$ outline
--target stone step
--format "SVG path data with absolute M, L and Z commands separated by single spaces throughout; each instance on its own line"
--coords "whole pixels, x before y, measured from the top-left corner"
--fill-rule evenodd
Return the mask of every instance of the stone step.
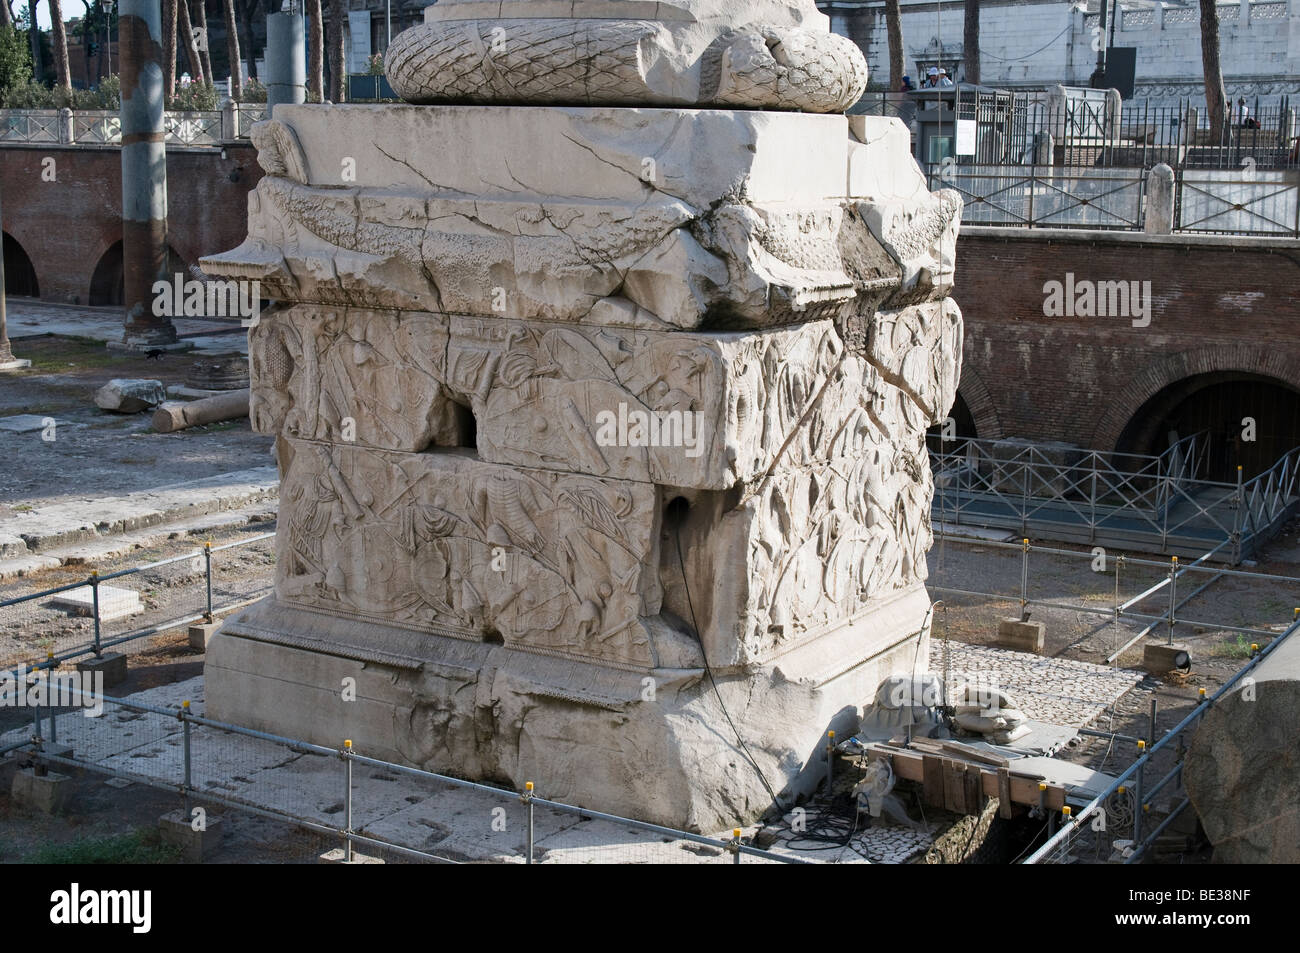
M 0 580 L 56 566 L 97 562 L 175 538 L 242 526 L 257 520 L 274 517 L 278 499 L 278 475 L 274 467 L 258 467 L 110 498 L 73 500 L 39 506 L 0 519 Z
M 152 548 L 169 541 L 189 537 L 205 537 L 219 531 L 238 529 L 253 523 L 267 522 L 276 519 L 279 502 L 271 500 L 240 508 L 163 524 L 147 530 L 105 537 L 87 542 L 52 548 L 35 555 L 27 551 L 0 559 L 0 582 L 52 568 L 83 565 L 89 569 L 105 561 L 120 558 L 140 549 Z

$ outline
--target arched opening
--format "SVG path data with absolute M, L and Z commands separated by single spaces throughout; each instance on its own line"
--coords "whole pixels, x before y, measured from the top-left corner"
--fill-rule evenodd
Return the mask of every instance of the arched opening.
M 928 429 L 926 438 L 927 448 L 932 455 L 949 455 L 964 452 L 966 440 L 978 437 L 973 414 L 959 391 L 946 420 Z
M 122 240 L 118 240 L 104 252 L 93 271 L 87 304 L 93 306 L 120 306 L 124 304 L 124 273 Z M 190 280 L 189 267 L 175 249 L 169 246 L 167 265 L 164 274 L 170 279 L 177 274 L 182 275 L 182 280 Z
M 1241 465 L 1243 478 L 1248 479 L 1268 469 L 1286 452 L 1300 445 L 1300 392 L 1267 376 L 1236 372 L 1200 374 L 1170 384 L 1146 401 L 1130 419 L 1116 444 L 1116 451 L 1157 455 L 1169 447 L 1172 441 L 1201 432 L 1207 442 L 1200 476 L 1213 481 L 1235 482 L 1237 465 Z
M 88 300 L 88 304 L 92 306 L 123 305 L 124 300 L 122 243 L 119 239 L 101 257 L 95 268 L 92 277 Z
M 39 298 L 39 288 L 33 263 L 19 242 L 7 233 L 3 233 L 4 290 L 6 295 Z

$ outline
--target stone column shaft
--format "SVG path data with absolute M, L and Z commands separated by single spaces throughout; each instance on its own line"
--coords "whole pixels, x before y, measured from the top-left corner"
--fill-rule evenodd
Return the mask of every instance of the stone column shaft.
M 153 315 L 153 283 L 165 277 L 167 254 L 167 202 L 160 0 L 119 0 L 119 40 L 121 56 L 121 146 L 125 330 L 124 343 L 139 345 L 171 344 L 178 339 L 170 319 Z
M 267 118 L 271 118 L 277 104 L 300 104 L 306 102 L 306 71 L 303 15 L 299 12 L 273 14 L 268 16 L 266 56 L 267 88 Z

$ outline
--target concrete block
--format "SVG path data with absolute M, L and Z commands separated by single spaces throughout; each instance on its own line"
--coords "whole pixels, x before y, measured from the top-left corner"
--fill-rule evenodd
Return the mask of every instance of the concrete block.
M 203 830 L 195 830 L 193 824 L 194 818 L 181 808 L 159 817 L 159 828 L 162 840 L 166 843 L 181 847 L 185 861 L 192 863 L 202 863 L 205 858 L 219 846 L 223 831 L 222 819 L 205 811 Z
M 112 621 L 142 612 L 144 607 L 137 592 L 133 590 L 100 585 L 98 611 L 101 622 Z M 94 594 L 90 585 L 85 585 L 56 595 L 49 603 L 50 607 L 63 610 L 76 615 L 91 616 L 95 614 Z
M 1016 618 L 1006 618 L 999 621 L 997 633 L 997 644 L 1002 647 L 1039 654 L 1043 652 L 1045 637 L 1045 623 L 1037 621 L 1022 621 Z
M 11 789 L 11 798 L 16 803 L 49 814 L 56 814 L 64 811 L 71 794 L 71 776 L 50 772 L 40 775 L 35 768 L 24 768 L 16 771 Z
M 47 418 L 40 415 L 30 414 L 19 414 L 0 417 L 0 430 L 21 434 L 36 432 L 44 429 Z
M 74 754 L 73 746 L 56 742 L 44 741 L 41 750 L 41 755 L 66 759 L 71 760 Z
M 128 673 L 127 656 L 122 653 L 109 652 L 97 657 L 88 658 L 77 662 L 76 667 L 77 672 L 89 672 L 95 674 L 102 674 L 104 687 L 120 684 L 126 680 Z
M 1187 646 L 1180 644 L 1151 643 L 1144 646 L 1142 667 L 1152 674 L 1163 674 L 1176 669 L 1185 669 L 1190 668 L 1190 656 Z
M 345 852 L 343 848 L 334 848 L 319 856 L 319 861 L 323 864 L 385 864 L 384 859 L 358 853 L 354 848 L 351 861 L 344 860 Z
M 188 627 L 188 638 L 191 648 L 201 651 L 206 652 L 209 641 L 216 632 L 220 624 L 215 622 L 192 625 Z

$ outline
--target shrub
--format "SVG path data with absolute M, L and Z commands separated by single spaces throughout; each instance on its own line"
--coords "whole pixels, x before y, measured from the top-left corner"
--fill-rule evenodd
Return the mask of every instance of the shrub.
M 240 102 L 245 103 L 267 103 L 267 91 L 266 86 L 256 79 L 251 78 L 242 86 Z
M 180 111 L 210 111 L 218 108 L 218 97 L 215 89 L 212 85 L 205 83 L 194 82 L 178 88 L 176 94 L 168 105 L 169 109 Z

